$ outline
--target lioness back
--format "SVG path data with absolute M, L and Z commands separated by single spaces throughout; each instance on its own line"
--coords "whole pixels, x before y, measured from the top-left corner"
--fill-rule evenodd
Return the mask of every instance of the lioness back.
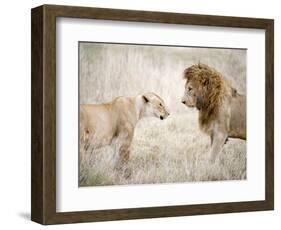
M 110 102 L 107 104 L 94 105 L 86 104 L 80 105 L 80 128 L 80 132 L 84 132 L 88 133 L 92 140 L 92 137 L 96 143 L 106 143 L 110 142 L 113 137 L 115 133 L 114 127 L 115 128 L 116 127 L 115 122 L 116 124 L 116 120 L 112 110 L 112 106 Z

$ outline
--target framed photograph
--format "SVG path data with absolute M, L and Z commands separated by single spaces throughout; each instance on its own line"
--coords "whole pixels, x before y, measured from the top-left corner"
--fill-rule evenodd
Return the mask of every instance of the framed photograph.
M 153 12 L 50 5 L 43 5 L 32 10 L 32 189 L 31 220 L 43 224 L 55 224 L 208 214 L 268 210 L 273 210 L 274 204 L 274 20 L 265 19 Z

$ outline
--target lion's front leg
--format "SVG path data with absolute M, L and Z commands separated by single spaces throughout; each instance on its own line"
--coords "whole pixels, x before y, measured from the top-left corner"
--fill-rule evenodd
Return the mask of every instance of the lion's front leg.
M 211 148 L 209 154 L 209 159 L 211 163 L 215 163 L 216 159 L 217 161 L 218 154 L 219 156 L 221 152 L 226 140 L 227 140 L 227 133 L 221 131 L 217 131 L 212 134 L 211 141 Z

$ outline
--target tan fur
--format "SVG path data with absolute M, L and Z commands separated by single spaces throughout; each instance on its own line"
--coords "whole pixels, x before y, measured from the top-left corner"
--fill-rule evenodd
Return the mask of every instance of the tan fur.
M 118 159 L 117 166 L 124 166 L 124 163 L 127 163 L 129 159 L 129 149 L 134 133 L 134 128 L 139 120 L 144 117 L 156 117 L 162 119 L 166 118 L 169 114 L 166 109 L 163 101 L 160 97 L 153 93 L 146 93 L 146 94 L 133 97 L 118 97 L 111 102 L 97 105 L 89 104 L 80 105 L 80 160 L 83 161 L 84 157 L 83 153 L 89 146 L 93 146 L 93 148 L 98 148 L 105 145 L 115 144 L 116 151 L 119 157 Z
M 184 71 L 184 78 L 186 79 L 185 92 L 182 102 L 189 107 L 196 107 L 199 111 L 199 124 L 201 129 L 211 137 L 211 146 L 210 156 L 212 160 L 216 160 L 216 155 L 220 153 L 222 148 L 228 137 L 246 139 L 246 98 L 244 95 L 240 95 L 235 88 L 231 87 L 221 74 L 214 69 L 204 64 L 200 64 L 196 65 L 193 65 Z

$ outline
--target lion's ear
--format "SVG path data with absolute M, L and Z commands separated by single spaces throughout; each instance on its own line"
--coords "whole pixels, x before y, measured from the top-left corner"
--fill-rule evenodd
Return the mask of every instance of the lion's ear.
M 149 102 L 149 100 L 147 96 L 143 95 L 142 97 L 145 103 Z
M 199 111 L 200 110 L 202 109 L 204 105 L 204 101 L 202 97 L 200 96 L 198 96 L 196 100 L 196 107 Z

